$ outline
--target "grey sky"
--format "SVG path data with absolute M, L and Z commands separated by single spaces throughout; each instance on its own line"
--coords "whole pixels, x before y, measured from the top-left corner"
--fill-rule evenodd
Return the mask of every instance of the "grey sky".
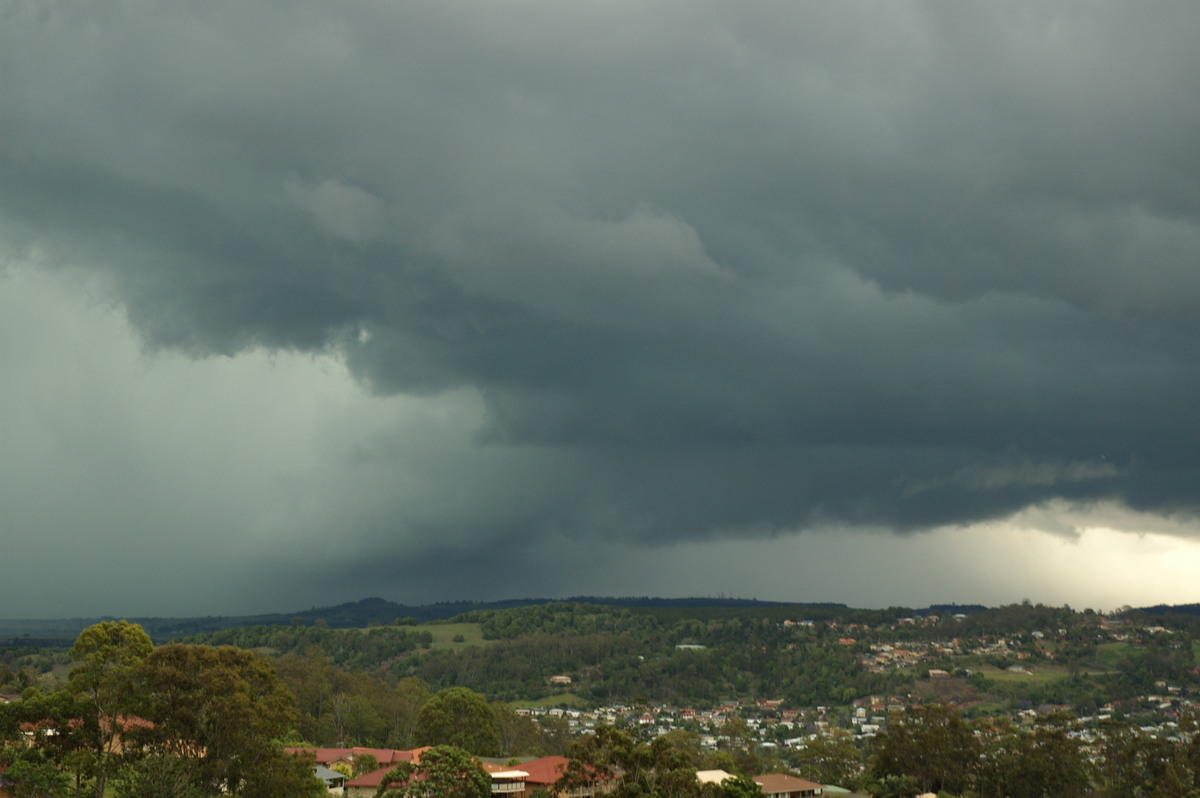
M 26 564 L 0 588 L 0 614 L 243 612 L 380 595 L 405 601 L 521 595 L 722 593 L 879 604 L 1031 598 L 1120 605 L 1128 598 L 1034 572 L 983 589 L 979 562 L 1029 548 L 1026 526 L 1073 545 L 1080 561 L 1118 555 L 1167 601 L 1197 600 L 1159 572 L 1163 562 L 1093 528 L 1159 535 L 1184 559 L 1194 554 L 1200 451 L 1200 94 L 1200 10 L 1192 3 L 735 3 L 39 2 L 0 1 L 0 525 L 7 561 Z M 936 573 L 962 570 L 937 597 L 895 571 L 928 566 L 933 541 L 955 553 Z M 763 557 L 773 563 L 769 580 L 745 567 Z

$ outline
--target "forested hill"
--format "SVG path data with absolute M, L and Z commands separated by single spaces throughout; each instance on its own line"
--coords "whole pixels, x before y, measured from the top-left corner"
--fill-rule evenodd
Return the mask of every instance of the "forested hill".
M 138 624 L 157 641 L 245 626 L 269 626 L 299 623 L 311 626 L 319 621 L 330 628 L 358 628 L 381 624 L 394 624 L 399 618 L 412 625 L 446 619 L 475 611 L 508 609 L 564 601 L 614 607 L 678 609 L 714 607 L 747 608 L 797 606 L 778 602 L 734 598 L 580 597 L 566 599 L 524 598 L 487 602 L 444 602 L 415 606 L 405 605 L 374 597 L 330 607 L 315 607 L 290 613 L 275 613 L 241 616 L 210 616 L 175 618 L 153 617 L 131 617 L 126 619 Z M 100 621 L 117 619 L 110 616 L 103 617 L 27 620 L 0 620 L 0 641 L 18 640 L 29 643 L 49 644 L 58 641 L 73 641 L 82 630 Z M 814 603 L 803 606 L 835 608 L 845 608 L 842 604 Z
M 401 620 L 408 624 L 418 624 L 447 619 L 477 611 L 510 609 L 565 601 L 593 605 L 681 613 L 700 610 L 775 609 L 785 612 L 793 608 L 808 607 L 810 616 L 828 613 L 830 617 L 852 611 L 845 604 L 826 602 L 793 603 L 726 597 L 692 597 L 688 598 L 575 596 L 565 599 L 523 598 L 486 602 L 443 602 L 416 606 L 401 604 L 375 597 L 328 607 L 314 607 L 289 613 L 274 613 L 240 616 L 154 617 L 131 617 L 127 619 L 140 625 L 157 641 L 245 626 L 269 626 L 299 624 L 310 626 L 318 623 L 331 628 L 359 628 L 382 624 L 389 625 Z M 117 619 L 111 616 L 53 619 L 0 619 L 0 642 L 20 642 L 24 644 L 50 644 L 73 641 L 82 630 L 100 621 Z M 924 609 L 888 608 L 891 616 L 900 611 L 913 615 L 942 614 L 974 614 L 988 609 L 981 605 L 960 605 L 951 603 L 932 605 Z M 1157 606 L 1140 610 L 1154 614 L 1200 614 L 1200 605 Z

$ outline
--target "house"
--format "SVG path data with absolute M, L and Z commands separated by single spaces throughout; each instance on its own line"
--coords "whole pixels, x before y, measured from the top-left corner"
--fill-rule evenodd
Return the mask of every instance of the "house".
M 401 762 L 418 762 L 421 749 L 416 749 L 409 751 L 390 749 L 381 749 L 364 747 L 338 748 L 285 747 L 286 751 L 294 755 L 312 756 L 316 764 L 330 768 L 334 768 L 340 763 L 353 770 L 355 759 L 364 755 L 371 755 L 380 767 L 392 767 Z
M 315 765 L 315 773 L 317 778 L 321 779 L 329 793 L 337 795 L 343 794 L 346 780 L 347 780 L 345 775 L 322 765 Z
M 492 781 L 491 786 L 491 795 L 496 796 L 510 796 L 514 798 L 527 795 L 526 780 L 530 774 L 522 770 L 510 769 L 506 770 L 494 771 L 489 773 Z
M 505 768 L 483 761 L 479 761 L 491 778 L 491 794 L 500 798 L 527 798 L 536 791 L 542 790 L 560 798 L 591 798 L 595 791 L 588 788 L 560 792 L 554 786 L 566 770 L 570 760 L 560 756 L 549 756 L 524 762 L 516 768 Z M 345 795 L 349 798 L 373 798 L 395 765 L 390 765 L 345 782 Z
M 760 785 L 764 794 L 768 798 L 807 798 L 811 796 L 823 796 L 824 792 L 823 785 L 795 777 L 783 774 L 766 774 L 753 777 L 753 781 Z
M 398 783 L 391 778 L 392 771 L 395 766 L 387 766 L 346 781 L 344 795 L 348 798 L 374 798 L 384 783 L 397 787 L 402 786 L 403 782 Z
M 568 768 L 571 760 L 562 756 L 547 756 L 523 762 L 518 767 L 527 774 L 525 779 L 526 791 L 520 798 L 526 798 L 539 790 L 546 792 L 558 798 L 590 798 L 596 792 L 592 787 L 586 787 L 569 790 L 558 790 L 555 785 Z
M 723 770 L 718 769 L 716 770 L 705 770 L 697 771 L 696 775 L 698 783 L 703 784 L 721 784 L 727 780 L 737 778 L 733 775 Z

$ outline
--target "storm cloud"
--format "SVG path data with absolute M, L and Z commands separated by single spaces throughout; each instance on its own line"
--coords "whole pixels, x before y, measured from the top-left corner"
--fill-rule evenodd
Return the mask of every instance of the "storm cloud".
M 6 263 L 88 282 L 121 312 L 151 359 L 198 363 L 253 357 L 312 357 L 344 367 L 377 415 L 323 438 L 319 461 L 286 488 L 235 431 L 207 467 L 181 454 L 171 501 L 152 511 L 165 554 L 204 513 L 202 496 L 256 509 L 221 520 L 254 545 L 230 580 L 258 579 L 265 592 L 299 574 L 322 596 L 338 585 L 403 583 L 409 598 L 470 592 L 500 568 L 559 563 L 532 588 L 568 595 L 614 541 L 630 556 L 656 547 L 718 545 L 839 528 L 901 533 L 993 522 L 1037 507 L 1122 508 L 1192 527 L 1200 475 L 1200 93 L 1200 12 L 1193 3 L 797 3 L 778 6 L 684 3 L 106 2 L 88 4 L 4 1 L 0 13 L 0 240 Z M 251 491 L 212 487 L 221 462 L 260 485 Z M 33 536 L 44 519 L 27 507 L 10 533 Z

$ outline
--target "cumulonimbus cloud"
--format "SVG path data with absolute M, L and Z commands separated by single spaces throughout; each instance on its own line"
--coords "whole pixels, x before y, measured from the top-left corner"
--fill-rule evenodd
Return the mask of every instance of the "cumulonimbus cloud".
M 377 521 L 384 536 L 451 525 L 491 541 L 560 532 L 659 541 L 843 523 L 910 529 L 998 517 L 1050 500 L 1111 500 L 1163 515 L 1195 510 L 1200 272 L 1200 185 L 1195 138 L 1200 70 L 1192 6 L 1059 5 L 739 8 L 715 4 L 465 4 L 422 6 L 368 2 L 173 5 L 149 0 L 70 7 L 8 0 L 0 27 L 5 139 L 0 151 L 0 230 L 12 250 L 36 244 L 51 261 L 104 273 L 147 345 L 207 356 L 260 348 L 335 353 L 371 391 L 427 396 L 468 388 L 483 401 L 475 451 L 552 452 L 455 488 L 473 513 Z M 522 500 L 498 509 L 497 485 L 508 485 Z

